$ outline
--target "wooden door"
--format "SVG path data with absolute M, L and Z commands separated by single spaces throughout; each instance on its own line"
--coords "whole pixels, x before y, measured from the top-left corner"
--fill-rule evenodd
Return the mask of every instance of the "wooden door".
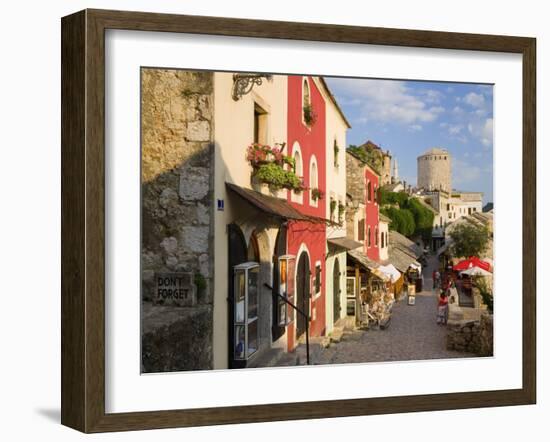
M 302 252 L 299 258 L 296 274 L 296 304 L 309 318 L 310 279 L 309 260 L 306 252 Z M 307 319 L 301 314 L 297 313 L 297 318 L 296 340 L 305 332 Z
M 333 271 L 333 321 L 335 322 L 340 319 L 341 311 L 341 298 L 340 275 L 340 271 L 339 260 L 335 259 Z

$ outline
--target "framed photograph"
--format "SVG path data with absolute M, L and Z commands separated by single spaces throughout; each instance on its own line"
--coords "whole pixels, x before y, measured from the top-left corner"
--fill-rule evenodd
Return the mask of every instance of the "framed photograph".
M 536 401 L 536 173 L 535 38 L 96 10 L 87 10 L 62 18 L 62 423 L 83 433 L 530 404 Z

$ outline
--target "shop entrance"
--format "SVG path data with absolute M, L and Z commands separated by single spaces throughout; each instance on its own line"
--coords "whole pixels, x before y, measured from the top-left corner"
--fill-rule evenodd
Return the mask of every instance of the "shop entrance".
M 301 310 L 309 317 L 310 289 L 310 279 L 309 258 L 306 252 L 302 252 L 299 258 L 296 275 L 296 305 Z M 307 319 L 301 314 L 297 314 L 297 318 L 296 339 L 298 339 L 302 336 L 306 329 L 306 323 Z
M 341 301 L 340 296 L 341 292 L 340 283 L 340 271 L 339 260 L 335 259 L 333 271 L 333 320 L 335 324 L 339 320 L 341 313 Z

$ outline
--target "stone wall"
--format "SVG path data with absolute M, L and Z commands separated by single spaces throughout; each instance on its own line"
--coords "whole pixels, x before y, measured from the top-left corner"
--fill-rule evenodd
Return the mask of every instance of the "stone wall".
M 142 95 L 142 157 L 142 300 L 143 306 L 142 323 L 142 369 L 147 372 L 170 371 L 211 368 L 212 364 L 213 233 L 211 220 L 213 216 L 213 73 L 143 68 L 141 73 Z M 191 272 L 196 285 L 196 299 L 191 306 L 181 307 L 167 304 L 166 300 L 156 297 L 156 274 L 167 272 Z
M 350 195 L 353 201 L 357 203 L 365 203 L 365 164 L 360 160 L 346 151 L 346 193 Z
M 472 320 L 453 320 L 449 319 L 447 326 L 447 349 L 463 352 L 473 353 L 482 356 L 493 356 L 493 316 L 487 313 L 481 314 L 480 321 Z

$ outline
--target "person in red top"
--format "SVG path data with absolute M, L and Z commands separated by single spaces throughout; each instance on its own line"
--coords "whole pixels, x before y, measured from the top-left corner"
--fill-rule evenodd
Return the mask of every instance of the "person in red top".
M 438 302 L 437 324 L 445 325 L 447 323 L 448 313 L 448 300 L 447 291 L 445 290 L 441 290 L 440 295 Z

